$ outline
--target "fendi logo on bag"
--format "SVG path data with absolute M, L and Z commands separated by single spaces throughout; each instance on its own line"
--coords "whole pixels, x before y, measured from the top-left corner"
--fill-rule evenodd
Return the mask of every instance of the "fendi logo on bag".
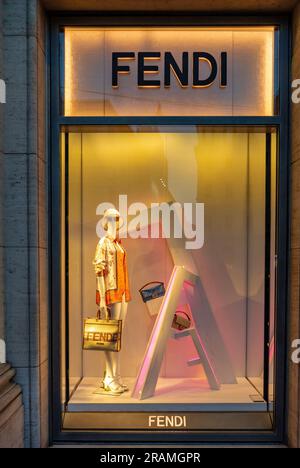
M 104 342 L 114 342 L 118 341 L 119 335 L 119 333 L 111 333 L 107 332 L 103 333 L 95 332 L 85 332 L 84 335 L 84 339 L 89 341 Z

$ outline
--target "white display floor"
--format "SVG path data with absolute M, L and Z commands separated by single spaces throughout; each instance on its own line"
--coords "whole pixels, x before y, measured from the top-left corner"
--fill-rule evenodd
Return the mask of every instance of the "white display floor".
M 134 378 L 123 378 L 124 382 L 128 385 L 130 390 L 117 397 L 95 393 L 99 388 L 100 378 L 82 378 L 80 383 L 72 395 L 68 405 L 68 411 L 73 412 L 80 412 L 85 411 L 89 412 L 106 411 L 128 411 L 128 405 L 130 405 L 130 411 L 153 410 L 158 410 L 197 411 L 253 411 L 258 412 L 267 410 L 265 402 L 253 402 L 250 395 L 257 395 L 257 391 L 246 378 L 238 378 L 238 384 L 226 384 L 222 385 L 220 390 L 216 391 L 211 391 L 208 386 L 207 382 L 194 378 L 159 378 L 154 397 L 144 400 L 139 400 L 131 398 L 131 392 L 133 388 L 135 380 Z

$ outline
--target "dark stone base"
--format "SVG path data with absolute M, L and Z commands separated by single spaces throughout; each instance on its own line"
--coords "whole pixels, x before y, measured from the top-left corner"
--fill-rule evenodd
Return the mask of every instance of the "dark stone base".
M 12 381 L 16 373 L 9 364 L 0 364 L 0 448 L 24 448 L 24 410 L 22 400 L 21 388 Z

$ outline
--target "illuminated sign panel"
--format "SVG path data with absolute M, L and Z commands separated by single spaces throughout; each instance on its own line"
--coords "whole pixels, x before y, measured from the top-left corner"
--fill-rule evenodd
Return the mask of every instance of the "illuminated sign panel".
M 65 28 L 64 112 L 68 116 L 172 116 L 176 115 L 231 116 L 266 116 L 274 114 L 274 27 L 250 27 L 248 28 L 194 28 L 180 29 L 170 28 L 146 29 L 72 28 Z

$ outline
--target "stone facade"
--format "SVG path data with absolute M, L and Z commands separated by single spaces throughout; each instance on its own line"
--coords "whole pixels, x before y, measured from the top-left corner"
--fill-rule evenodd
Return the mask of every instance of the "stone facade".
M 22 401 L 21 389 L 19 385 L 15 384 L 13 380 L 15 376 L 15 371 L 7 364 L 0 364 L 0 448 L 24 448 L 24 409 Z
M 46 198 L 45 123 L 46 117 L 45 94 L 45 19 L 40 3 L 36 0 L 3 0 L 3 10 L 4 77 L 7 88 L 7 101 L 4 110 L 2 148 L 3 152 L 1 178 L 0 184 L 3 188 L 2 209 L 5 221 L 2 225 L 1 244 L 5 276 L 3 280 L 4 284 L 3 304 L 5 313 L 5 335 L 7 347 L 7 359 L 16 372 L 16 380 L 22 388 L 25 417 L 25 447 L 48 446 L 48 364 L 47 283 Z
M 83 10 L 90 11 L 136 11 L 155 12 L 159 11 L 164 12 L 180 11 L 189 12 L 193 11 L 210 12 L 246 12 L 259 12 L 263 11 L 276 13 L 290 11 L 296 4 L 298 0 L 214 0 L 213 2 L 210 0 L 186 0 L 183 2 L 180 0 L 139 0 L 139 3 L 134 0 L 101 0 L 43 0 L 45 7 L 50 10 L 61 11 L 79 11 Z
M 300 122 L 300 104 L 291 104 L 291 159 L 290 163 L 291 171 L 291 227 L 290 250 L 290 299 L 289 324 L 288 355 L 292 354 L 290 346 L 293 340 L 300 338 L 300 305 L 299 301 L 300 293 L 300 194 L 300 134 L 299 130 Z M 289 359 L 288 425 L 288 442 L 291 447 L 300 447 L 300 367 Z M 300 78 L 300 2 L 293 13 L 293 40 L 292 63 L 292 80 Z
M 47 233 L 47 171 L 48 163 L 46 129 L 46 16 L 43 8 L 58 10 L 107 10 L 108 2 L 99 0 L 0 0 L 0 77 L 7 81 L 7 105 L 0 105 L 0 214 L 6 222 L 0 222 L 0 338 L 6 337 L 8 365 L 0 365 L 0 446 L 23 447 L 47 447 L 49 438 L 48 426 L 48 325 L 47 258 L 48 254 Z M 300 337 L 299 303 L 300 257 L 300 139 L 299 135 L 300 105 L 292 105 L 291 200 L 292 225 L 290 251 L 291 262 L 290 277 L 289 341 Z M 295 7 L 297 0 L 246 0 L 242 3 L 235 0 L 229 2 L 204 0 L 201 4 L 202 11 L 267 11 L 271 12 L 290 11 Z M 299 367 L 289 361 L 288 430 L 289 446 L 300 447 L 300 376 Z M 189 0 L 183 3 L 179 0 L 159 1 L 142 0 L 138 5 L 139 10 L 193 11 L 199 8 L 199 0 Z M 294 46 L 292 62 L 292 78 L 300 78 L 300 2 L 293 12 Z M 116 0 L 109 3 L 109 9 L 129 11 L 138 8 L 135 0 Z
M 4 274 L 3 251 L 3 233 L 0 227 L 0 339 L 4 339 Z M 3 6 L 1 1 L 0 4 L 0 79 L 4 80 L 3 59 L 3 46 L 2 48 L 3 40 Z M 0 102 L 0 173 L 4 172 L 3 171 L 3 123 L 4 119 L 3 115 L 4 111 L 4 104 Z M 3 188 L 0 184 L 0 220 L 4 219 L 3 218 L 3 213 L 1 200 L 3 200 Z

